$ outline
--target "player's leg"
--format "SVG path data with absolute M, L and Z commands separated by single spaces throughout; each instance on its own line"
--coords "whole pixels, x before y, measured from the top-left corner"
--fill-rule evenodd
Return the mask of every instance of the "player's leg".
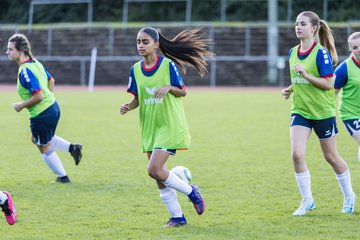
M 178 197 L 176 191 L 176 190 L 166 186 L 160 181 L 156 179 L 155 179 L 159 190 L 160 196 L 167 209 L 170 214 L 171 217 L 168 222 L 163 226 L 168 227 L 176 227 L 186 225 L 187 223 L 186 219 L 181 209 L 181 207 L 178 201 Z M 148 153 L 148 158 L 150 164 L 151 157 L 152 153 Z
M 358 159 L 360 162 L 360 119 L 350 119 L 348 120 L 344 120 L 343 122 L 346 128 L 349 133 L 357 142 L 359 146 L 358 151 Z
M 197 185 L 191 185 L 187 183 L 175 174 L 163 167 L 164 166 L 170 154 L 168 151 L 160 149 L 154 149 L 151 155 L 149 162 L 148 171 L 150 176 L 161 182 L 166 186 L 170 188 L 174 189 L 187 195 L 193 204 L 196 211 L 200 216 L 205 210 L 205 201 L 202 196 L 199 189 Z
M 296 181 L 302 198 L 299 208 L 292 214 L 295 216 L 303 216 L 309 211 L 315 209 L 315 204 L 312 196 L 311 185 L 311 180 L 310 173 L 307 166 L 305 159 L 306 149 L 307 142 L 311 133 L 311 127 L 310 123 L 299 115 L 293 115 L 291 124 L 290 133 L 291 149 L 291 153 L 295 174 Z
M 4 192 L 0 191 L 0 206 L 3 212 L 8 223 L 8 224 L 12 225 L 16 223 L 16 211 L 11 194 L 8 192 Z
M 356 200 L 356 196 L 352 188 L 350 173 L 345 162 L 337 152 L 336 142 L 336 138 L 334 135 L 333 137 L 325 140 L 320 141 L 324 157 L 326 160 L 332 167 L 336 175 L 337 180 L 340 187 L 344 196 L 344 199 L 342 211 L 344 213 L 353 213 L 354 209 L 354 205 Z
M 58 176 L 56 179 L 57 182 L 66 183 L 70 182 L 60 159 L 56 152 L 51 148 L 50 142 L 53 137 L 55 133 L 56 128 L 60 115 L 58 108 L 58 106 L 55 102 L 54 104 L 42 113 L 37 117 L 30 120 L 31 124 L 30 125 L 32 134 L 33 142 L 35 142 L 41 154 L 43 159 L 50 169 Z
M 359 146 L 358 151 L 358 159 L 360 162 L 360 130 L 358 131 L 351 136 L 357 141 L 357 142 Z
M 69 152 L 73 158 L 76 165 L 77 165 L 80 163 L 82 156 L 82 145 L 80 144 L 73 144 L 66 140 L 56 135 L 52 138 L 50 143 L 53 149 L 63 151 Z
M 353 191 L 351 182 L 350 173 L 347 166 L 345 162 L 338 153 L 337 148 L 336 139 L 336 135 L 338 131 L 336 124 L 336 119 L 337 118 L 333 117 L 328 119 L 317 121 L 316 126 L 313 127 L 320 140 L 320 143 L 325 160 L 331 165 L 335 174 L 339 185 L 344 196 L 344 201 L 342 211 L 344 213 L 353 213 L 356 196 Z

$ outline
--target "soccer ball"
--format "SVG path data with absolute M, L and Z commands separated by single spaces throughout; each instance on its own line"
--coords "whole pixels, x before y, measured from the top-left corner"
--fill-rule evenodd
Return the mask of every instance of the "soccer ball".
M 177 166 L 173 168 L 172 167 L 171 172 L 172 172 L 182 179 L 183 180 L 189 184 L 191 182 L 192 178 L 192 177 L 191 173 L 189 169 L 183 166 Z

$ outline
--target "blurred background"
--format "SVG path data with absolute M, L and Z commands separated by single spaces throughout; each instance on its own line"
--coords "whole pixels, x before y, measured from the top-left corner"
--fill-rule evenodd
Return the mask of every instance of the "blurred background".
M 213 41 L 209 49 L 216 53 L 216 58 L 208 62 L 208 73 L 202 80 L 192 68 L 183 76 L 186 85 L 217 86 L 281 86 L 290 84 L 287 57 L 289 49 L 298 43 L 294 31 L 295 18 L 301 11 L 310 10 L 316 12 L 320 18 L 328 22 L 333 31 L 339 56 L 341 60 L 348 56 L 347 36 L 352 32 L 360 30 L 360 19 L 356 0 L 350 0 L 144 0 L 0 0 L 0 44 L 1 49 L 0 62 L 0 84 L 15 84 L 16 80 L 17 64 L 7 59 L 5 52 L 8 38 L 15 33 L 24 33 L 29 38 L 34 56 L 40 60 L 54 76 L 58 84 L 75 85 L 87 85 L 92 71 L 94 71 L 95 85 L 126 85 L 128 81 L 129 69 L 139 58 L 136 48 L 136 36 L 139 29 L 145 26 L 151 26 L 159 29 L 166 37 L 171 38 L 184 29 L 198 27 L 202 27 L 206 37 Z

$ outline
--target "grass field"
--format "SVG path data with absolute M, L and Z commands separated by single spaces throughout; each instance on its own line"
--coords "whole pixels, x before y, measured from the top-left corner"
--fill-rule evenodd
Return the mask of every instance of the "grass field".
M 161 226 L 168 220 L 169 216 L 159 197 L 154 181 L 148 177 L 146 156 L 140 152 L 140 141 L 137 110 L 120 117 L 119 104 L 132 98 L 124 89 L 98 90 L 91 94 L 84 91 L 57 91 L 56 95 L 62 110 L 62 116 L 56 134 L 71 141 L 83 143 L 84 158 L 76 168 L 69 153 L 59 153 L 72 183 L 67 185 L 50 183 L 55 177 L 43 162 L 37 149 L 31 143 L 26 110 L 17 114 L 11 107 L 11 103 L 18 100 L 16 92 L 0 92 L 1 129 L 0 152 L 0 190 L 11 191 L 18 211 L 18 223 L 14 226 L 8 226 L 3 215 L 0 219 L 0 239 L 193 239 L 197 240 L 230 239 L 357 239 L 360 235 L 359 214 L 345 215 L 341 213 L 342 195 L 330 166 L 323 160 L 318 142 L 313 132 L 308 145 L 307 160 L 312 176 L 312 187 L 317 209 L 303 217 L 293 217 L 292 212 L 298 207 L 300 197 L 295 180 L 290 154 L 289 133 L 289 115 L 291 102 L 283 100 L 278 89 L 189 89 L 184 102 L 192 137 L 192 148 L 188 151 L 181 151 L 168 161 L 168 168 L 178 165 L 184 165 L 192 171 L 194 183 L 199 185 L 207 202 L 207 211 L 201 216 L 196 215 L 192 205 L 183 194 L 179 194 L 179 199 L 188 221 L 188 227 L 172 229 L 166 229 Z M 360 164 L 357 159 L 357 145 L 339 121 L 338 149 L 350 168 L 354 190 L 360 195 Z

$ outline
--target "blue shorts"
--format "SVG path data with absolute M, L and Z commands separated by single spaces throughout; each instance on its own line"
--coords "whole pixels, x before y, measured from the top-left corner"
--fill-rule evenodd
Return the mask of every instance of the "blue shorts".
M 307 119 L 302 116 L 298 114 L 291 114 L 291 122 L 290 126 L 296 126 L 294 125 L 303 126 L 312 129 L 313 129 L 320 140 L 324 140 L 330 138 L 334 136 L 338 133 L 338 130 L 336 124 L 336 120 L 335 116 L 326 119 L 318 120 L 313 120 Z
M 60 116 L 60 109 L 58 104 L 55 100 L 55 103 L 48 108 L 37 116 L 33 118 L 30 118 L 30 126 L 32 134 L 32 136 L 37 145 L 47 145 L 51 140 L 55 134 L 56 129 Z
M 347 129 L 351 136 L 356 133 L 359 132 L 360 132 L 360 119 L 353 119 L 349 120 L 344 120 L 343 122 L 346 128 Z

